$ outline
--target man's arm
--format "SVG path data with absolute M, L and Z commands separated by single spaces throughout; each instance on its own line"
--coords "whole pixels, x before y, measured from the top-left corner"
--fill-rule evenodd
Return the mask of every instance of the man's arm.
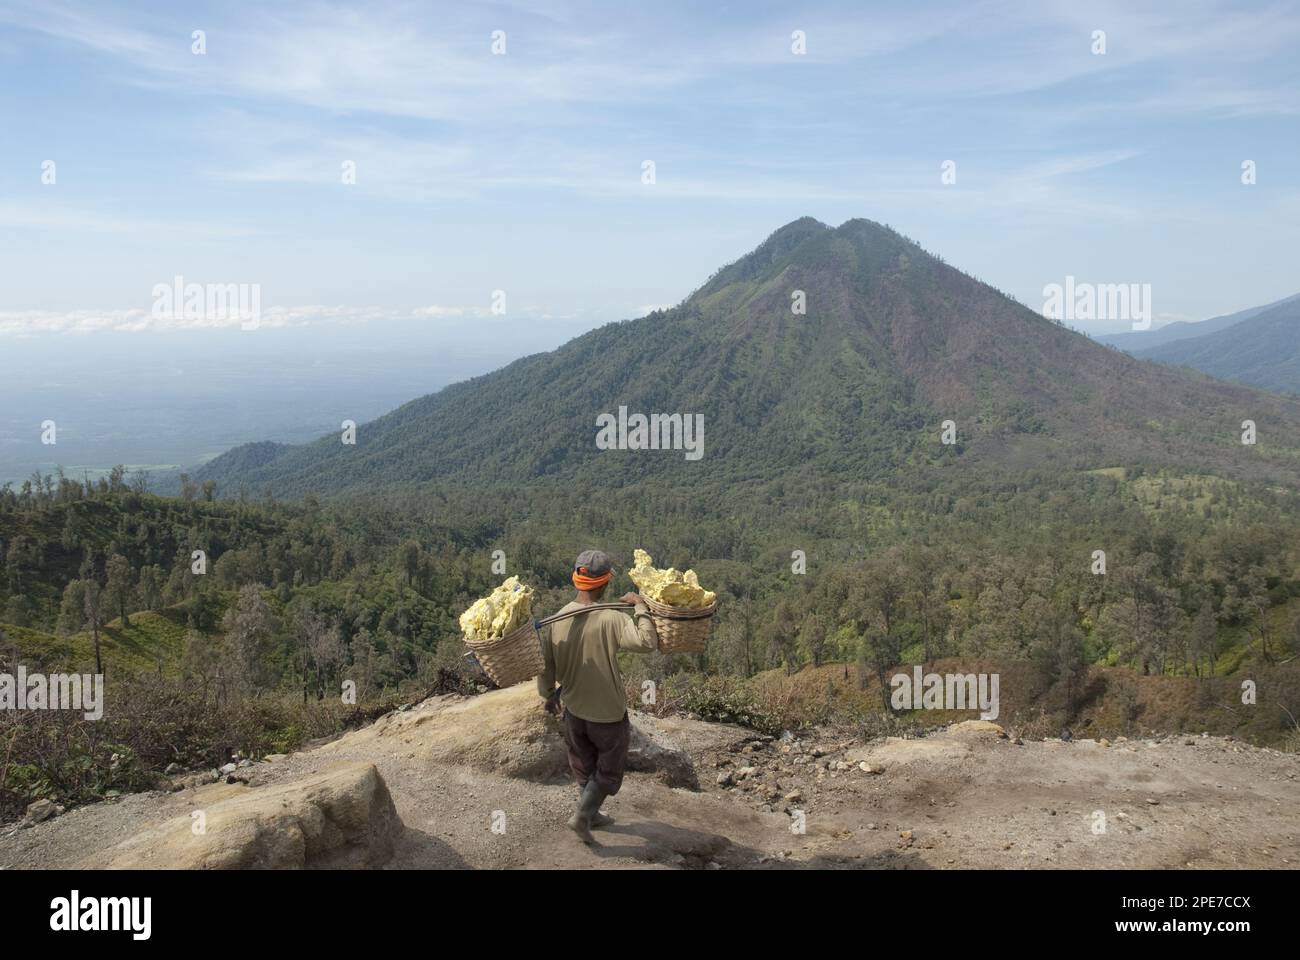
M 550 699 L 555 691 L 555 672 L 554 651 L 551 642 L 550 631 L 548 627 L 541 633 L 540 642 L 544 663 L 543 671 L 537 678 L 538 695 L 545 699 Z
M 635 593 L 630 593 L 621 598 L 622 602 L 635 604 L 632 618 L 622 618 L 619 636 L 619 650 L 636 653 L 650 653 L 658 650 L 658 640 L 657 631 L 648 609 L 639 595 Z

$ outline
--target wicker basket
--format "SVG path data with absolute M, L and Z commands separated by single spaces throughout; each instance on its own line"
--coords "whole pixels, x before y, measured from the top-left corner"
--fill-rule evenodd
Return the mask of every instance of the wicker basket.
M 530 620 L 502 637 L 482 642 L 464 640 L 491 679 L 501 688 L 512 686 L 540 675 L 545 670 L 539 636 L 534 621 Z
M 666 605 L 643 597 L 657 631 L 660 652 L 664 654 L 685 653 L 698 653 L 704 651 L 718 602 L 702 608 L 683 608 Z

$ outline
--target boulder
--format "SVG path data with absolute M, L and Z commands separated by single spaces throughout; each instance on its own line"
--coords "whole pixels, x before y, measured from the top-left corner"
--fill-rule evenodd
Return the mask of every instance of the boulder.
M 194 809 L 203 813 L 203 820 L 184 815 L 143 831 L 85 861 L 81 866 L 93 869 L 264 869 L 380 867 L 392 857 L 395 839 L 403 828 L 386 785 L 372 763 L 350 763 L 287 784 L 254 788 L 217 784 L 195 792 Z
M 49 799 L 39 799 L 28 805 L 25 812 L 26 819 L 33 823 L 39 823 L 52 818 L 61 813 L 62 809 Z
M 526 683 L 472 697 L 440 696 L 427 700 L 408 711 L 391 713 L 369 727 L 347 735 L 320 748 L 323 752 L 333 750 L 349 750 L 374 737 L 382 748 L 406 755 L 417 761 L 470 766 L 483 771 L 537 782 L 569 778 L 570 774 L 560 721 L 545 712 L 533 684 Z M 633 712 L 628 764 L 630 771 L 653 773 L 670 786 L 698 789 L 698 782 L 691 758 L 652 716 Z
M 1004 729 L 999 725 L 993 722 L 985 720 L 973 719 L 952 724 L 944 733 L 949 736 L 962 737 L 988 737 L 1005 739 L 1007 735 Z

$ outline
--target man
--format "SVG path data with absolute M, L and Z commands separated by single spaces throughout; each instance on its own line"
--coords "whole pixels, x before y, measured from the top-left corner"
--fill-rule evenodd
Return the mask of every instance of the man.
M 625 594 L 620 600 L 635 605 L 632 617 L 613 609 L 590 610 L 551 625 L 541 638 L 545 668 L 537 682 L 547 710 L 558 715 L 563 705 L 563 727 L 569 762 L 580 789 L 577 809 L 568 824 L 586 844 L 594 842 L 591 826 L 605 826 L 613 821 L 599 812 L 604 799 L 619 792 L 625 770 L 630 734 L 624 687 L 617 660 L 619 651 L 646 653 L 658 650 L 658 635 L 643 599 L 636 593 Z M 613 574 L 609 557 L 599 550 L 585 550 L 577 557 L 572 575 L 577 597 L 559 612 L 564 613 L 600 602 Z

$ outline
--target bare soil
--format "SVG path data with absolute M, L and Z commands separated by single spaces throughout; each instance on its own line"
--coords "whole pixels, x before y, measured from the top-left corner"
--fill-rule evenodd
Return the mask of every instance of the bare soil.
M 690 754 L 702 790 L 670 788 L 653 774 L 629 773 L 621 792 L 604 806 L 617 821 L 586 847 L 564 825 L 577 795 L 573 785 L 551 776 L 546 782 L 505 776 L 469 762 L 446 762 L 411 738 L 358 731 L 331 743 L 239 771 L 250 782 L 228 788 L 241 791 L 327 769 L 341 760 L 367 760 L 378 766 L 405 826 L 391 868 L 677 868 L 722 869 L 817 867 L 912 869 L 1011 868 L 1294 868 L 1300 865 L 1300 757 L 1219 737 L 1185 736 L 1106 743 L 1091 740 L 1015 742 L 985 723 L 959 724 L 921 739 L 862 741 L 831 729 L 797 741 L 767 738 L 737 727 L 680 718 L 655 719 L 656 730 Z M 69 868 L 151 824 L 184 814 L 194 805 L 195 786 L 88 805 L 32 827 L 0 826 L 0 868 Z

